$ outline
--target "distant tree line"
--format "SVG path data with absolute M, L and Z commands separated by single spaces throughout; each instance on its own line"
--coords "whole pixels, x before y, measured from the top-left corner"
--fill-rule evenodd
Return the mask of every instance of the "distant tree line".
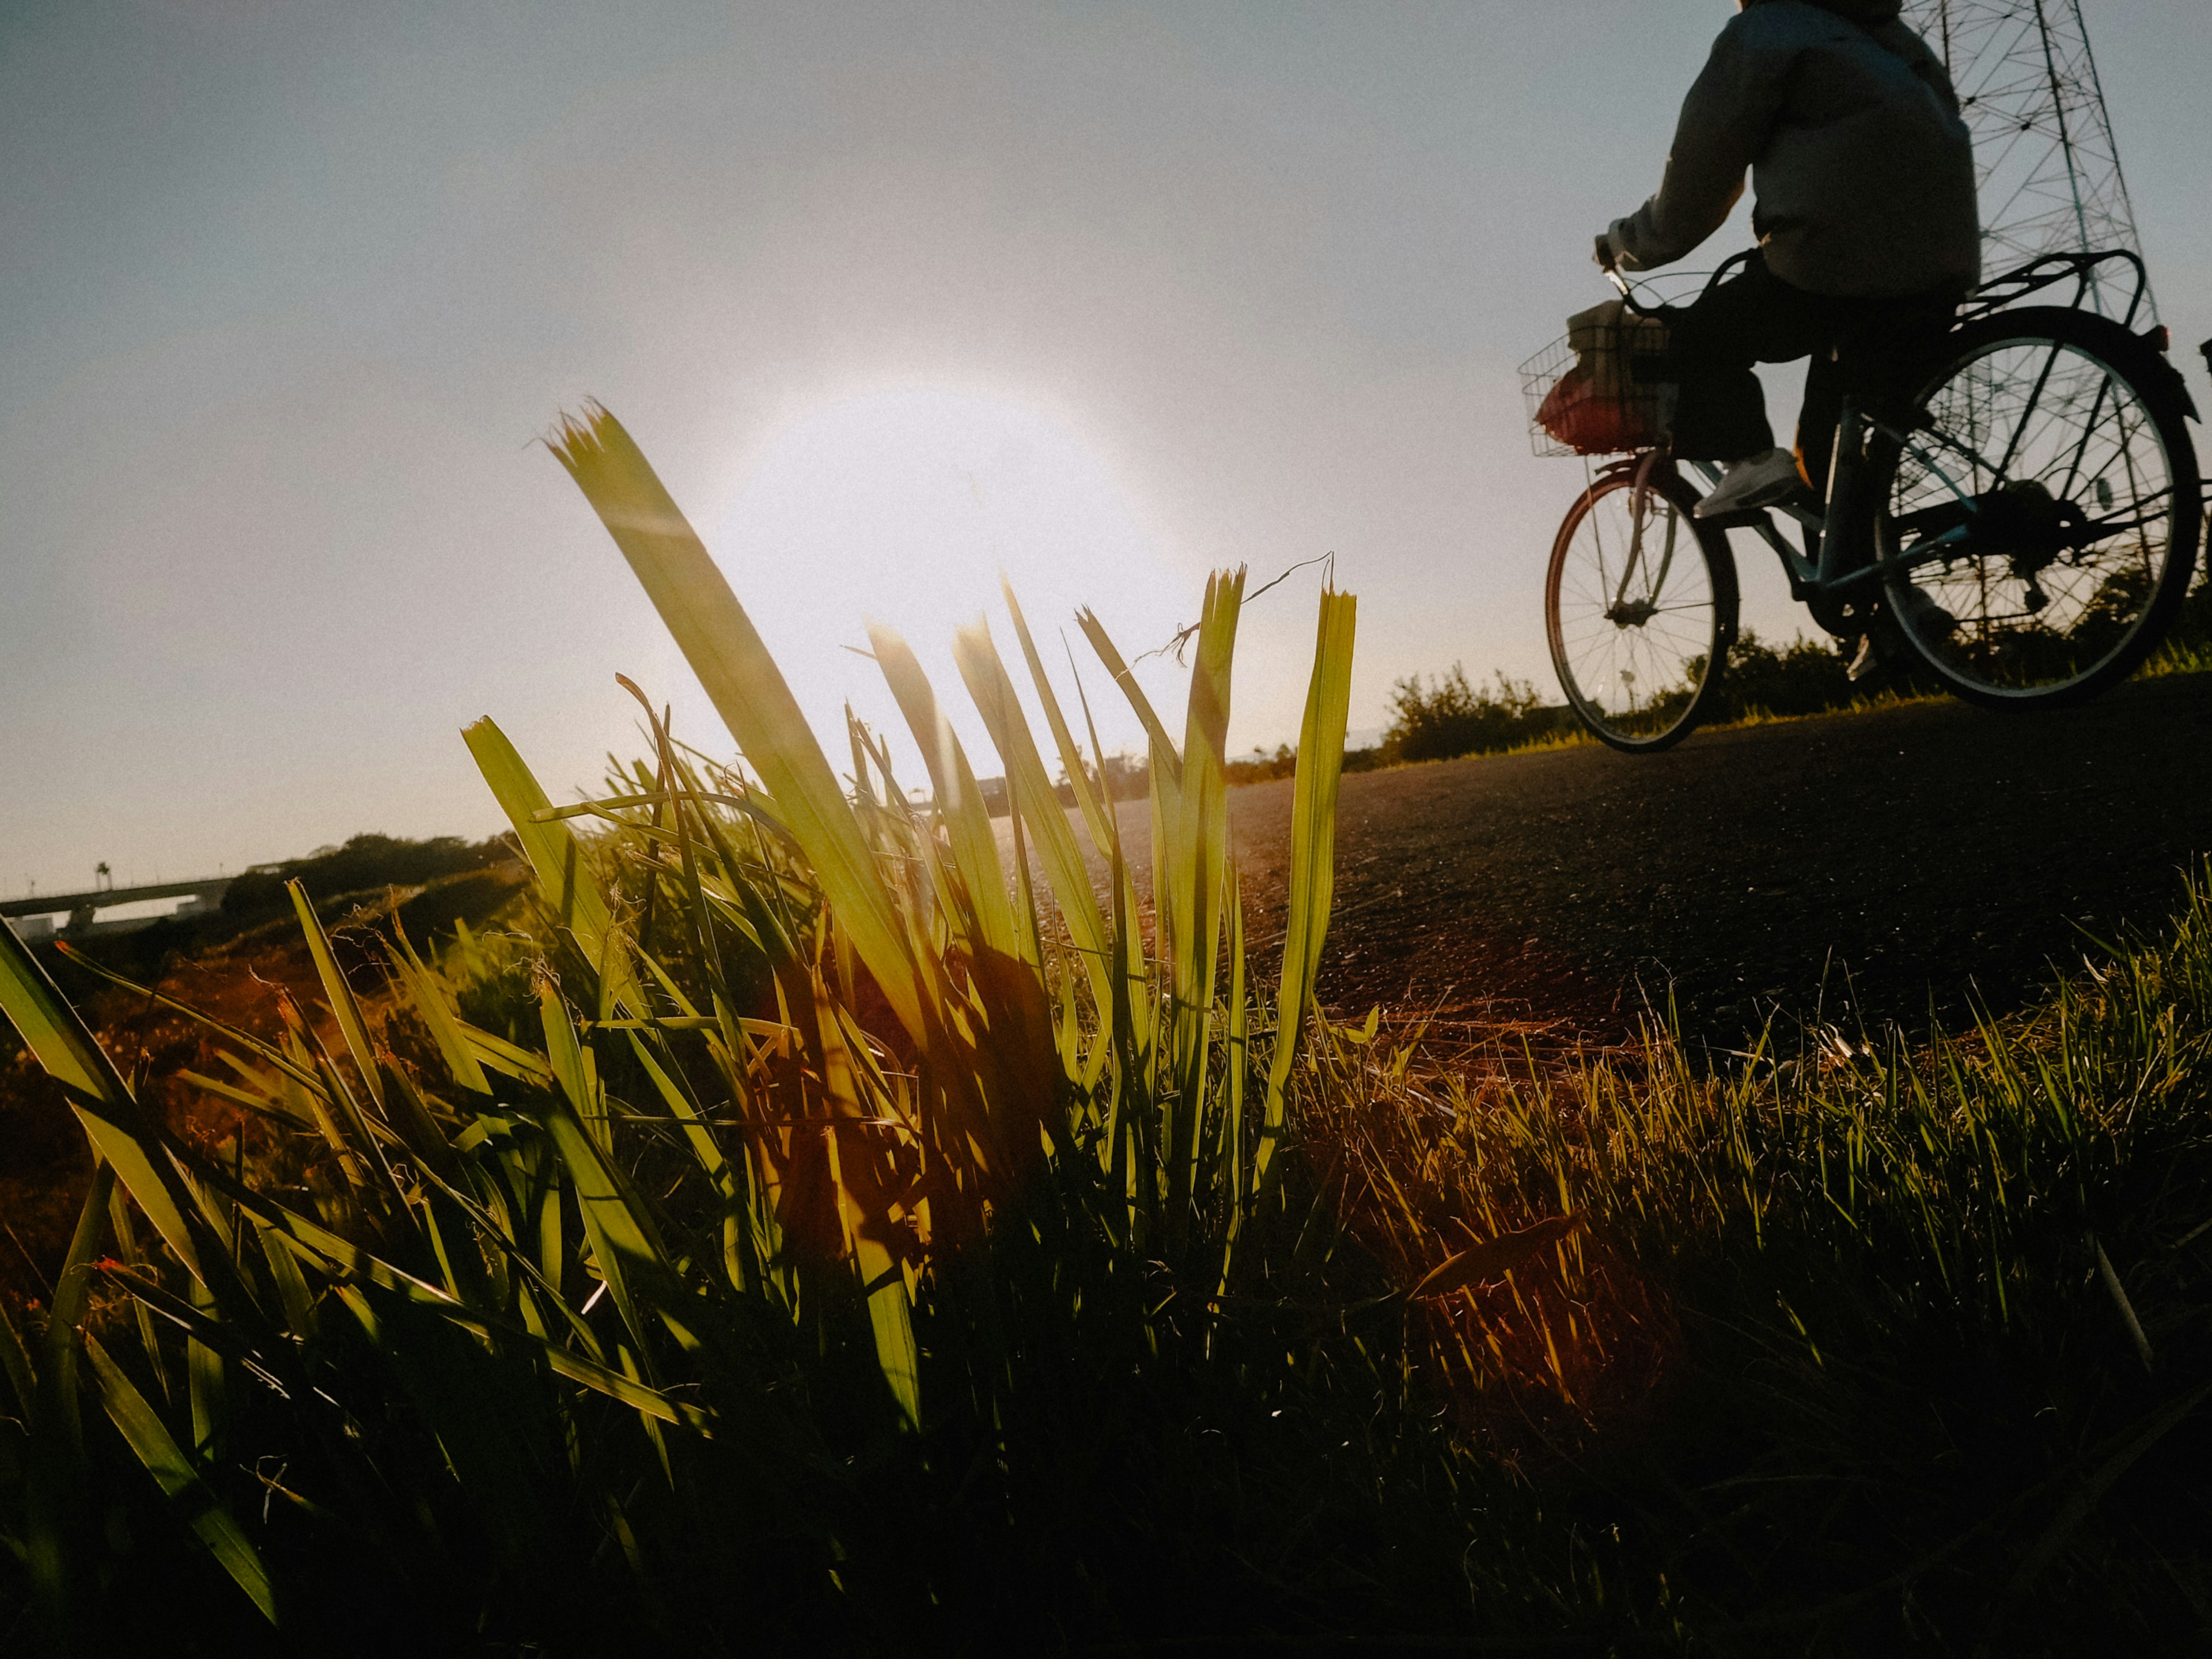
M 366 832 L 351 837 L 341 846 L 322 848 L 304 857 L 254 866 L 231 882 L 222 904 L 223 916 L 240 930 L 293 913 L 286 883 L 299 878 L 319 904 L 343 896 L 382 891 L 392 887 L 416 887 L 446 878 L 488 870 L 518 860 L 511 835 L 472 842 L 453 835 L 416 840 Z
M 1533 683 L 1497 672 L 1492 683 L 1476 686 L 1457 665 L 1428 682 L 1417 675 L 1395 682 L 1391 696 L 1392 717 L 1376 758 L 1383 764 L 1453 758 L 1474 754 L 1503 752 L 1571 733 L 1577 726 L 1571 711 L 1564 702 L 1547 702 Z M 1846 678 L 1846 655 L 1835 641 L 1798 637 L 1778 649 L 1747 629 L 1730 653 L 1717 708 L 1707 724 L 1758 716 L 1796 716 L 1849 708 L 1864 694 Z M 1892 678 L 1884 684 L 1894 690 L 1902 683 Z

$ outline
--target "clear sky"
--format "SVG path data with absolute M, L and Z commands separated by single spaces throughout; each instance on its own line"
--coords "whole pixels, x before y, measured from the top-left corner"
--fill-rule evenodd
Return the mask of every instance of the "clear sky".
M 1200 0 L 805 4 L 0 0 L 0 893 L 83 886 L 101 859 L 126 883 L 297 854 L 358 831 L 486 834 L 500 824 L 455 733 L 490 713 L 561 796 L 636 741 L 618 670 L 676 700 L 680 735 L 720 738 L 620 559 L 535 434 L 592 396 L 624 419 L 719 556 L 822 726 L 848 694 L 874 719 L 890 714 L 859 645 L 866 613 L 907 630 L 959 707 L 944 639 L 1009 570 L 1042 632 L 1091 601 L 1133 653 L 1192 617 L 1206 568 L 1247 562 L 1256 581 L 1327 551 L 1362 604 L 1353 726 L 1380 727 L 1394 678 L 1464 664 L 1550 682 L 1539 616 L 1543 559 L 1580 469 L 1528 456 L 1515 365 L 1605 291 L 1587 260 L 1591 235 L 1654 185 L 1680 94 L 1733 6 L 1713 0 Z M 2163 313 L 2187 346 L 2212 332 L 2212 5 L 2194 0 L 2089 0 L 2090 27 Z M 1306 571 L 1248 613 L 1231 739 L 1239 748 L 1296 735 L 1318 573 Z M 1753 620 L 1783 621 L 1771 574 L 1745 561 Z M 978 772 L 1000 769 L 969 720 Z

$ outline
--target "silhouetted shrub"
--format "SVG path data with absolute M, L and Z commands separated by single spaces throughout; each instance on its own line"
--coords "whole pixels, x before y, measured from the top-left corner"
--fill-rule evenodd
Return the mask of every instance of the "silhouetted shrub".
M 337 848 L 322 849 L 307 857 L 258 867 L 233 880 L 224 897 L 222 913 L 241 928 L 292 913 L 285 883 L 300 878 L 315 899 L 392 886 L 412 887 L 445 877 L 483 870 L 516 859 L 510 842 L 501 836 L 474 843 L 450 835 L 417 841 L 375 834 L 360 834 Z
M 1425 684 L 1418 674 L 1395 683 L 1391 696 L 1392 719 L 1382 743 L 1382 759 L 1387 763 L 1446 759 L 1473 753 L 1500 751 L 1572 729 L 1574 717 L 1564 705 L 1546 705 L 1531 681 L 1515 681 L 1500 671 L 1495 676 L 1495 685 L 1477 689 L 1468 683 L 1462 665 Z
M 1797 637 L 1779 649 L 1765 642 L 1752 630 L 1745 630 L 1729 654 L 1721 705 L 1707 720 L 1735 719 L 1756 712 L 1773 715 L 1809 714 L 1847 706 L 1860 694 L 1847 677 L 1847 653 L 1835 640 Z

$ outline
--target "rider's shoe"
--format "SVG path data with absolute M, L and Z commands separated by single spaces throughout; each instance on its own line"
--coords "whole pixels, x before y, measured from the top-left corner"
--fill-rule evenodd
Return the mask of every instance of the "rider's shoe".
M 1942 639 L 1960 626 L 1957 617 L 1925 592 L 1906 583 L 1897 599 L 1892 601 L 1892 608 L 1901 625 L 1918 638 L 1931 644 Z
M 1858 684 L 1882 672 L 1890 665 L 1890 650 L 1872 629 L 1859 636 L 1856 653 L 1846 668 L 1847 679 L 1850 684 Z
M 1774 506 L 1789 499 L 1804 487 L 1793 453 L 1778 447 L 1732 464 L 1709 493 L 1694 507 L 1693 517 L 1705 519 Z
M 1887 614 L 1878 615 L 1867 632 L 1860 636 L 1856 653 L 1846 669 L 1847 679 L 1855 685 L 1877 675 L 1902 660 L 1911 661 L 1911 653 L 1901 634 L 1907 630 L 1925 643 L 1934 644 L 1960 626 L 1955 616 L 1923 591 L 1908 585 L 1903 588 L 1901 599 L 1892 601 Z

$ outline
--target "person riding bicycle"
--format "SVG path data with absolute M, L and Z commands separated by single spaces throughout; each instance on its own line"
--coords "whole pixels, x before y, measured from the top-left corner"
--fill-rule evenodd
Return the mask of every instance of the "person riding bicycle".
M 1743 271 L 1672 315 L 1671 373 L 1680 386 L 1671 438 L 1674 457 L 1728 464 L 1722 478 L 1695 511 L 1703 518 L 1779 504 L 1803 491 L 1823 492 L 1844 383 L 1872 409 L 1908 391 L 1915 367 L 1936 348 L 1980 270 L 1980 237 L 1972 143 L 1944 64 L 1899 16 L 1899 0 L 1739 0 L 1740 14 L 1723 29 L 1685 101 L 1659 191 L 1597 238 L 1596 260 L 1607 270 L 1644 271 L 1682 258 L 1721 228 L 1753 173 L 1758 248 Z M 1795 454 L 1775 447 L 1753 363 L 1784 362 L 1811 357 Z

